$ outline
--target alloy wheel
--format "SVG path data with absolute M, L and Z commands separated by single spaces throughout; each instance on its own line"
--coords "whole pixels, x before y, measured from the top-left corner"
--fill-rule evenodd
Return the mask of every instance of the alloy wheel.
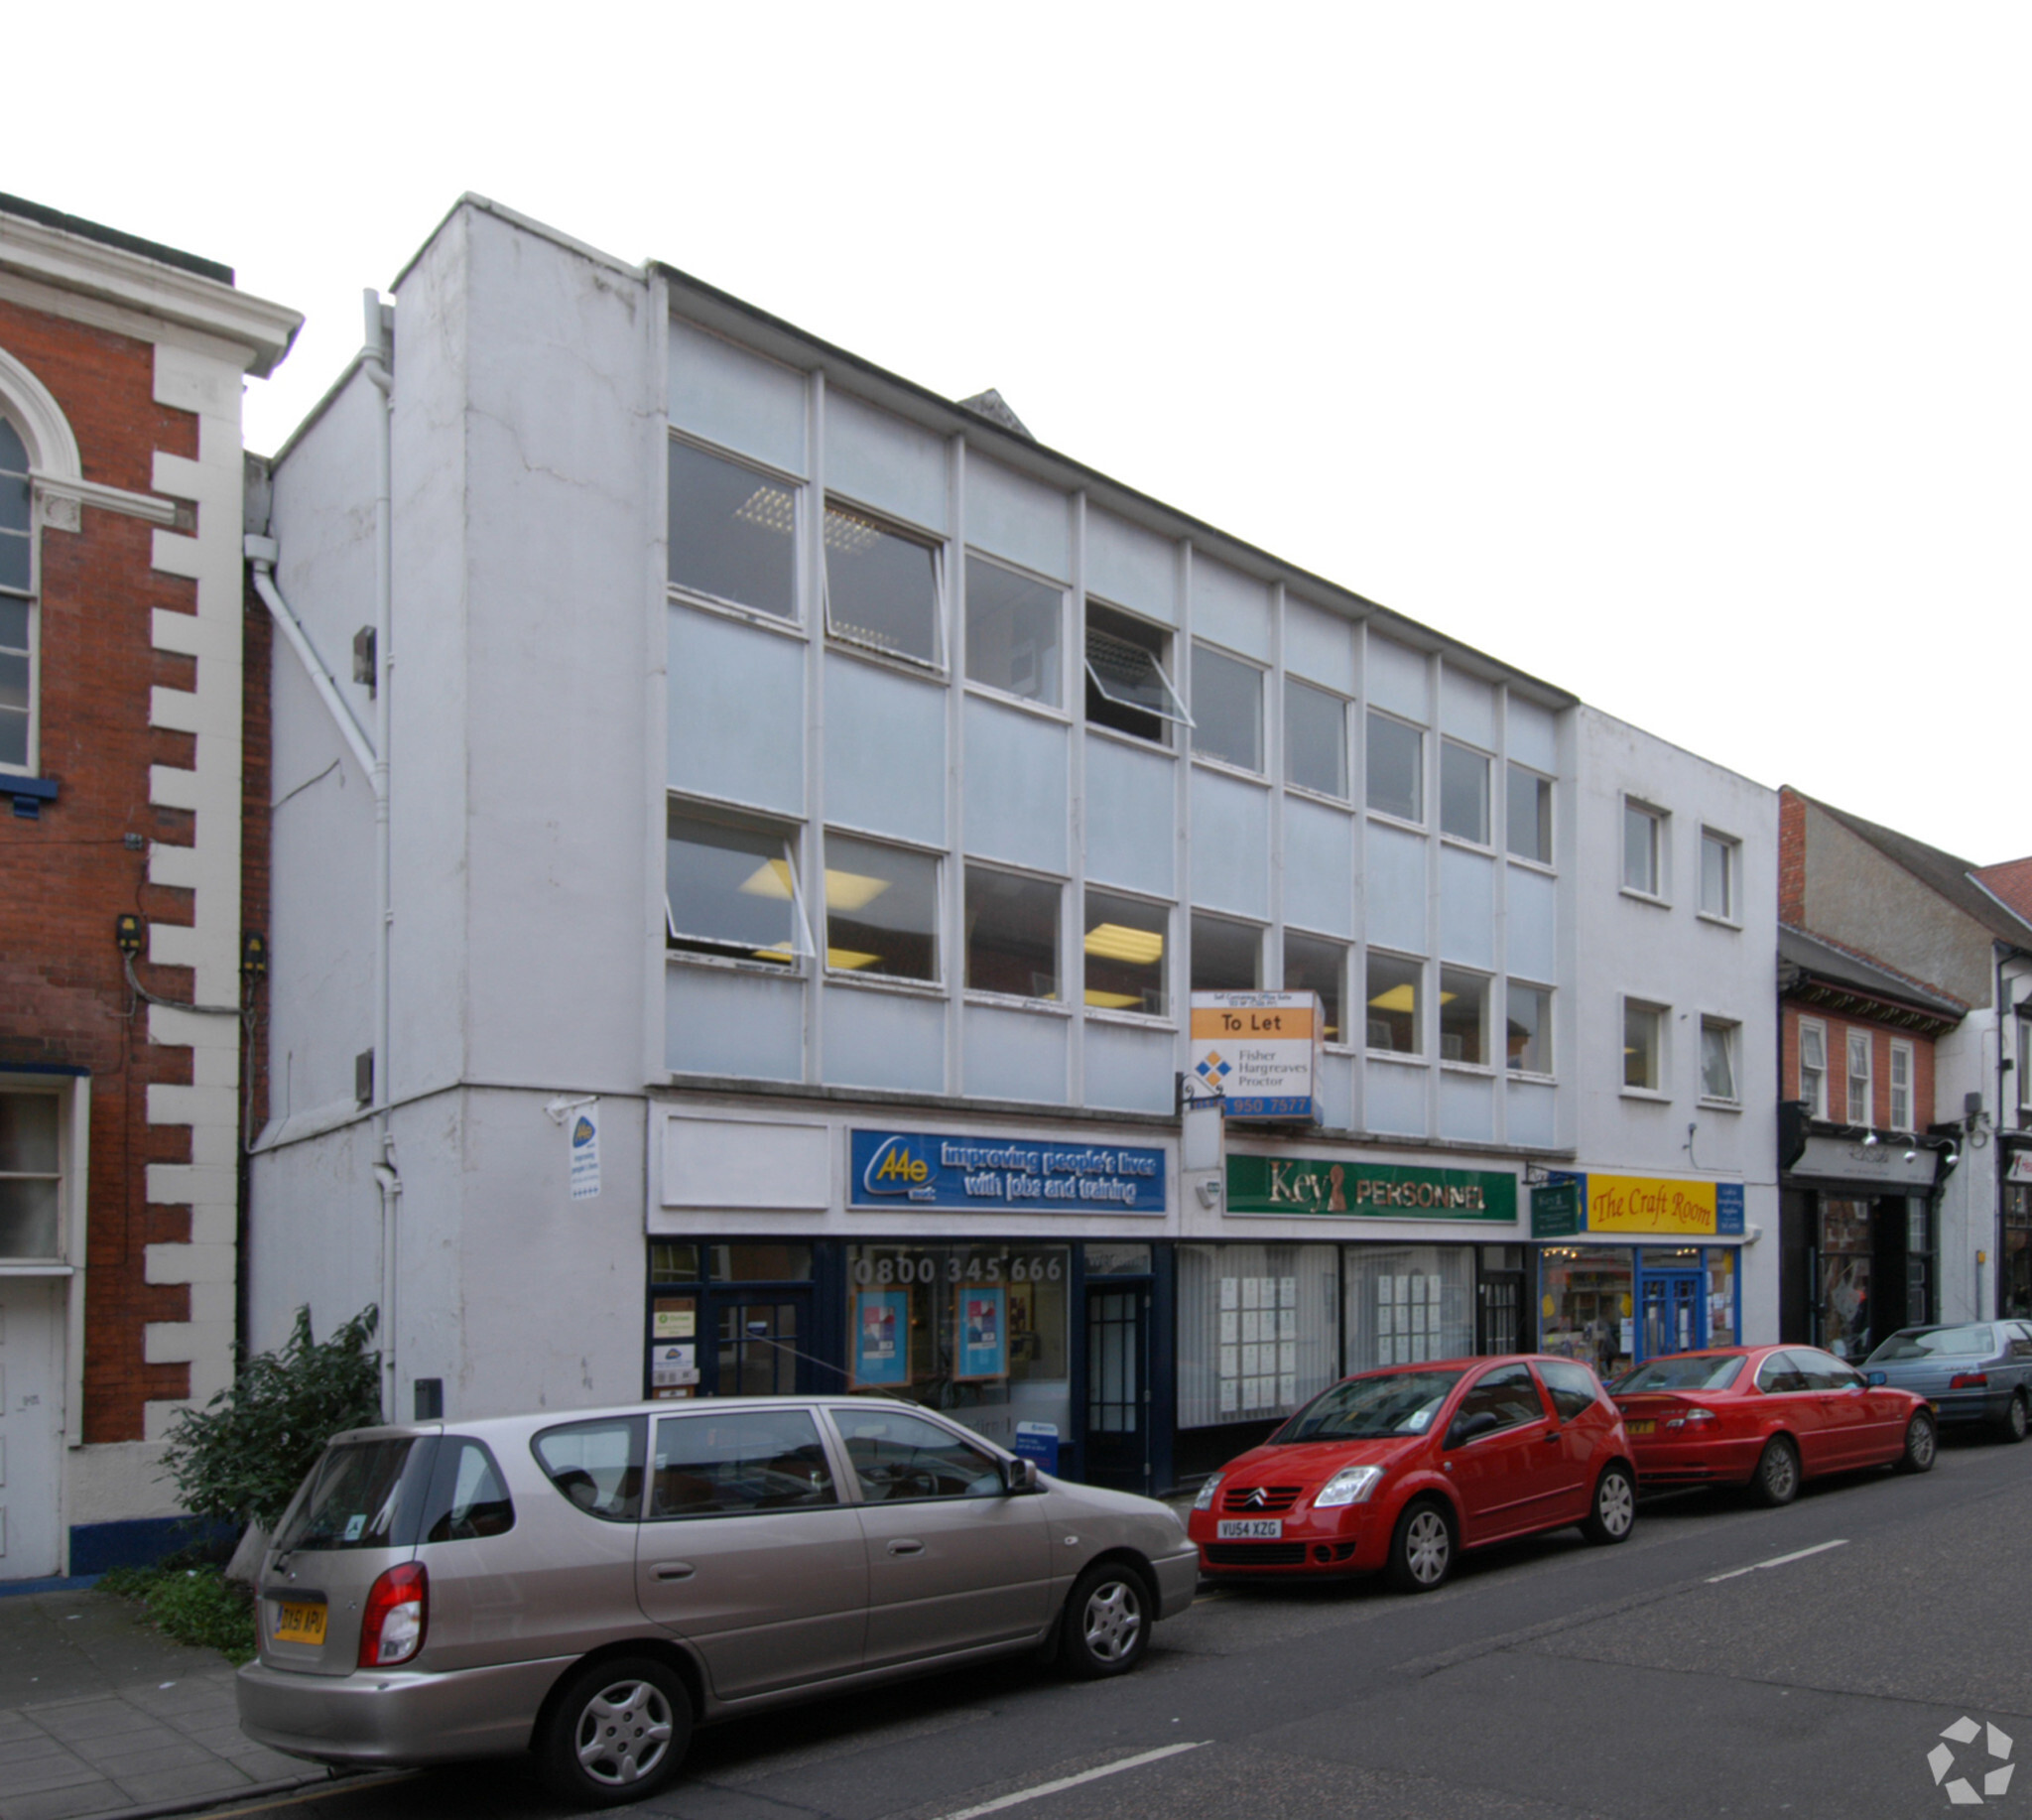
M 1629 1480 L 1619 1472 L 1610 1472 L 1603 1475 L 1597 1490 L 1596 1512 L 1601 1529 L 1610 1536 L 1619 1537 L 1628 1531 L 1634 1520 L 1634 1493 Z
M 1415 1511 L 1407 1526 L 1405 1541 L 1405 1556 L 1410 1575 L 1422 1585 L 1433 1586 L 1446 1576 L 1451 1552 L 1451 1538 L 1446 1520 L 1436 1509 L 1427 1508 Z
M 601 1689 L 582 1709 L 576 1731 L 576 1756 L 583 1771 L 593 1782 L 612 1787 L 630 1786 L 653 1773 L 670 1745 L 674 1729 L 671 1711 L 661 1690 L 644 1681 L 626 1680 Z
M 1110 1579 L 1097 1586 L 1087 1599 L 1083 1615 L 1083 1627 L 1086 1646 L 1096 1660 L 1110 1664 L 1124 1659 L 1134 1652 L 1143 1625 L 1140 1603 L 1133 1588 L 1122 1579 Z

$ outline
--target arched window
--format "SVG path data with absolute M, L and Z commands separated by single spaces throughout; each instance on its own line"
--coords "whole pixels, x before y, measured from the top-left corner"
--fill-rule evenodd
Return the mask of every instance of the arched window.
M 35 754 L 36 655 L 36 548 L 29 453 L 20 430 L 5 413 L 0 413 L 0 771 L 31 771 Z

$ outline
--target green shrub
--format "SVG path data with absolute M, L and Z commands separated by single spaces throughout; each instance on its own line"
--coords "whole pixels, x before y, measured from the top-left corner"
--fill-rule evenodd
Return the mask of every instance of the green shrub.
M 215 1394 L 202 1410 L 185 1409 L 173 1421 L 162 1465 L 191 1514 L 255 1523 L 271 1531 L 331 1434 L 380 1422 L 379 1353 L 368 1349 L 379 1317 L 371 1304 L 319 1343 L 314 1342 L 308 1306 L 298 1309 L 291 1337 L 280 1350 L 244 1361 L 232 1386 Z
M 113 1569 L 99 1579 L 98 1590 L 134 1600 L 142 1605 L 151 1623 L 175 1640 L 192 1646 L 216 1650 L 236 1665 L 252 1658 L 256 1651 L 255 1609 L 251 1590 L 223 1578 L 218 1567 L 179 1569 L 160 1567 Z

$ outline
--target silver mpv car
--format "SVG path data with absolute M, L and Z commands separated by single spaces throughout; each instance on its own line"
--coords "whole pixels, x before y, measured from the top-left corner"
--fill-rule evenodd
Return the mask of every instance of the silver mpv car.
M 733 1399 L 361 1430 L 335 1436 L 283 1517 L 260 1574 L 259 1657 L 238 1673 L 240 1724 L 259 1743 L 320 1763 L 411 1766 L 529 1750 L 560 1796 L 590 1806 L 644 1798 L 676 1773 L 694 1724 L 1024 1650 L 1052 1652 L 1076 1676 L 1119 1675 L 1142 1659 L 1153 1623 L 1184 1610 L 1194 1598 L 1198 1556 L 1171 1509 L 1147 1498 L 1060 1482 L 915 1404 L 845 1396 Z

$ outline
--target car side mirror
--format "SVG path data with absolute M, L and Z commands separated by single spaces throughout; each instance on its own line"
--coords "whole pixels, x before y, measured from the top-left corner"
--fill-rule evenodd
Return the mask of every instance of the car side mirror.
M 1006 1462 L 1004 1478 L 1007 1491 L 1012 1495 L 1035 1493 L 1041 1490 L 1038 1469 L 1034 1461 L 1022 1457 Z
M 1495 1412 L 1485 1410 L 1457 1417 L 1448 1432 L 1445 1444 L 1448 1448 L 1458 1447 L 1482 1435 L 1494 1431 L 1501 1426 L 1501 1419 Z
M 1873 1387 L 1884 1385 L 1887 1381 L 1887 1373 L 1882 1370 L 1871 1370 L 1866 1375 L 1868 1384 Z

